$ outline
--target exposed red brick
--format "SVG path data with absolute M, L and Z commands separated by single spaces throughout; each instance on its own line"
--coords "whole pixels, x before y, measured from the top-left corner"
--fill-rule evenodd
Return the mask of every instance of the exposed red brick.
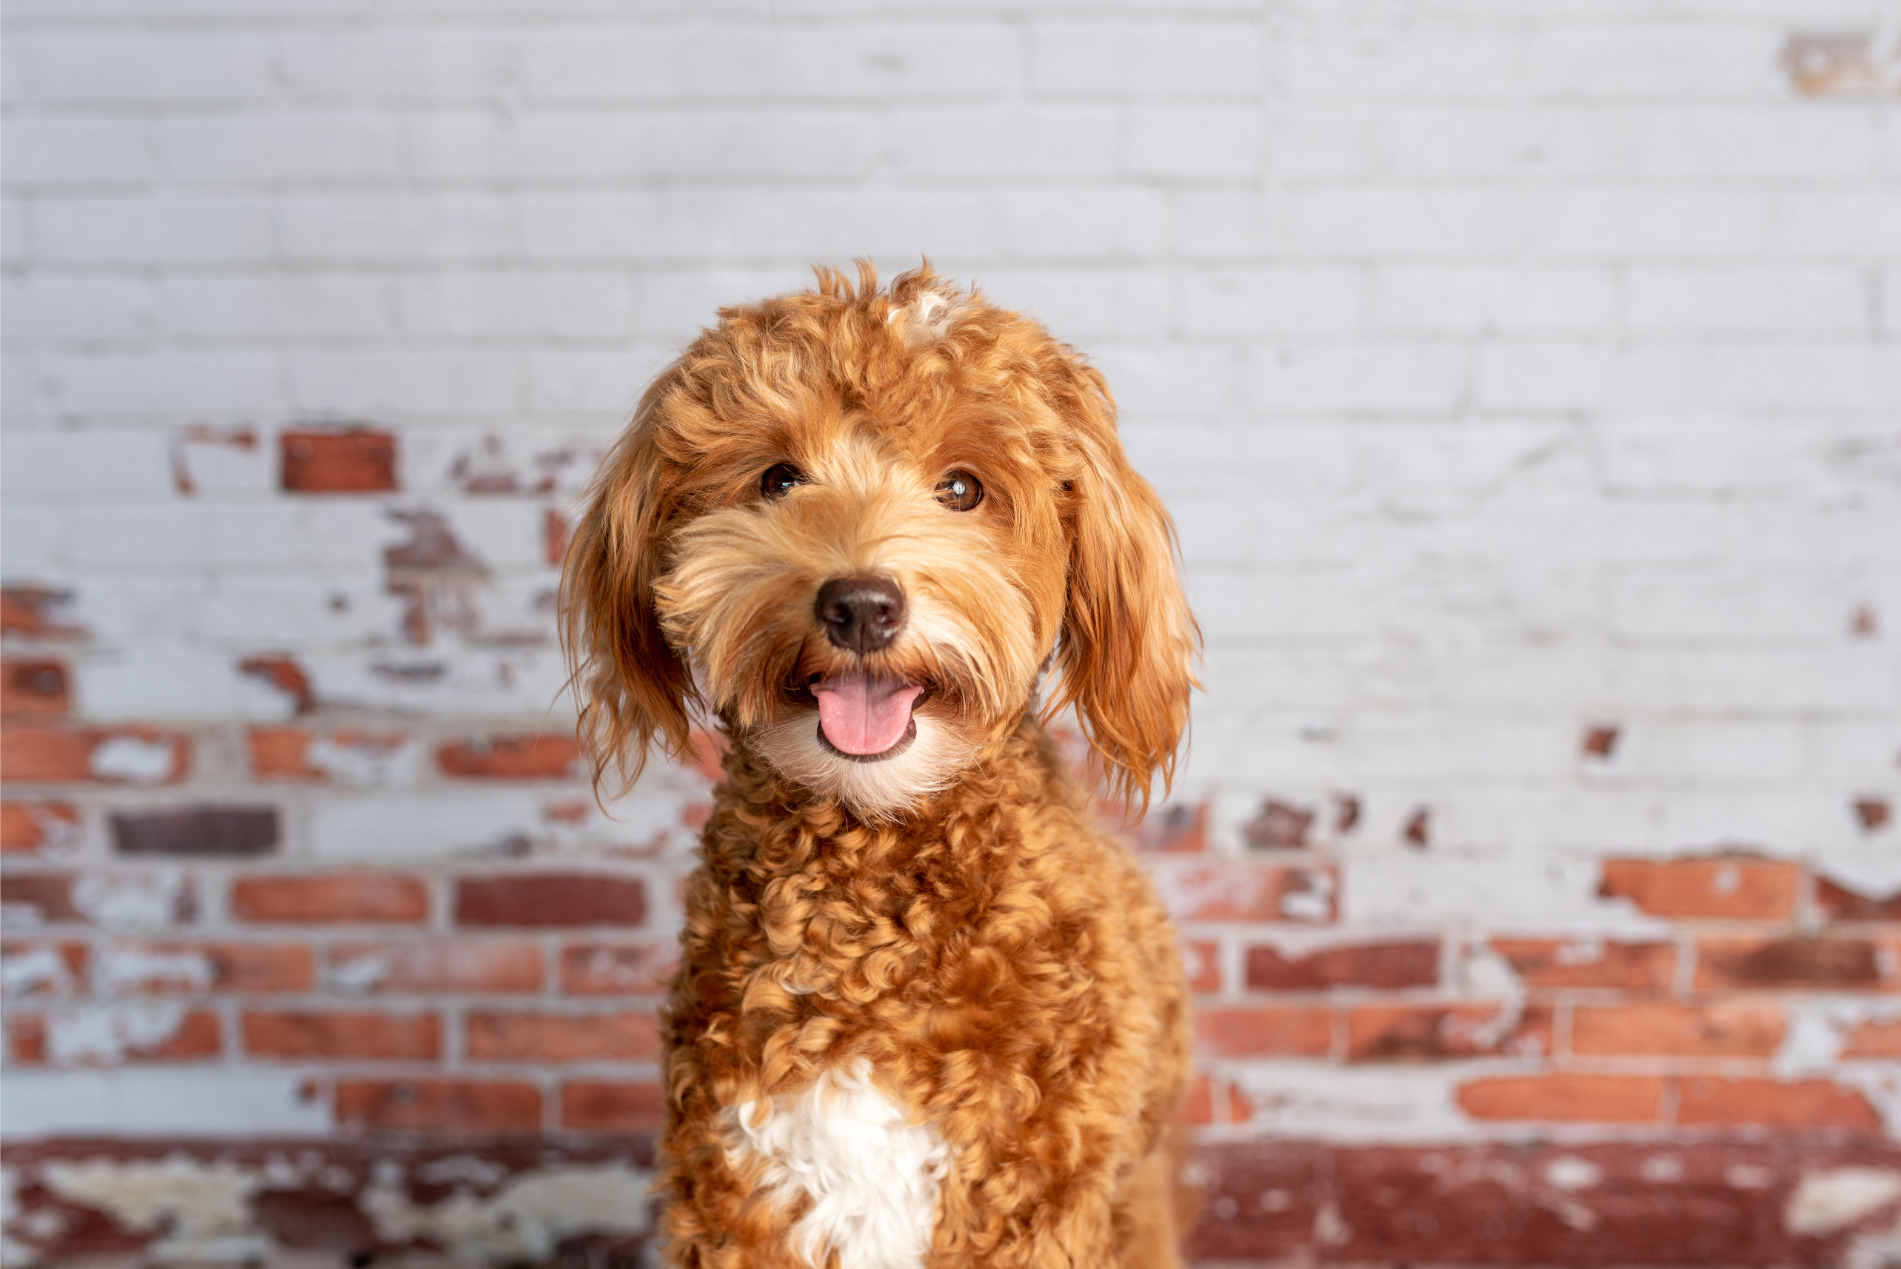
M 1332 1048 L 1332 1012 L 1326 1006 L 1281 1006 L 1275 1005 L 1197 1009 L 1195 1019 L 1199 1047 L 1209 1055 L 1233 1057 L 1264 1056 L 1325 1056 Z
M 1359 797 L 1349 794 L 1335 795 L 1334 802 L 1335 810 L 1334 829 L 1336 833 L 1343 835 L 1353 832 L 1359 825 L 1362 815 L 1362 806 Z
M 8 801 L 0 804 L 0 852 L 30 854 L 50 845 L 64 845 L 76 840 L 80 830 L 80 810 L 71 803 L 59 801 Z
M 439 624 L 471 634 L 476 633 L 469 605 L 454 598 L 488 576 L 487 569 L 463 546 L 442 514 L 432 510 L 389 511 L 391 518 L 409 525 L 410 539 L 384 548 L 385 591 L 406 601 L 402 627 L 406 641 L 419 646 L 430 644 Z
M 197 994 L 203 992 L 250 994 L 305 992 L 315 986 L 314 953 L 308 945 L 240 942 L 165 942 L 112 945 L 101 952 L 101 969 L 110 979 L 99 984 L 101 990 L 130 995 Z
M 1678 1083 L 1677 1123 L 1687 1126 L 1732 1126 L 1755 1125 L 1791 1130 L 1847 1129 L 1872 1132 L 1881 1128 L 1880 1116 L 1861 1093 L 1822 1078 L 1783 1082 L 1772 1078 L 1688 1077 Z
M 1779 60 L 1795 90 L 1807 97 L 1869 98 L 1884 95 L 1887 76 L 1870 31 L 1813 33 L 1797 31 L 1787 37 Z
M 1844 1034 L 1840 1056 L 1849 1059 L 1901 1059 L 1901 1016 L 1866 1019 L 1856 1023 Z
M 1291 956 L 1270 945 L 1257 945 L 1246 949 L 1246 982 L 1250 989 L 1277 991 L 1317 991 L 1344 986 L 1395 989 L 1432 986 L 1438 983 L 1440 946 L 1435 939 L 1410 939 L 1335 946 Z
M 443 743 L 437 750 L 438 767 L 447 775 L 463 778 L 516 779 L 569 779 L 576 775 L 580 749 L 572 737 L 533 734 L 496 736 L 474 740 Z
M 19 912 L 35 923 L 75 921 L 84 919 L 73 901 L 74 874 L 64 872 L 16 872 L 0 876 L 0 905 Z
M 298 715 L 308 714 L 317 707 L 314 690 L 305 671 L 294 657 L 286 654 L 271 654 L 247 657 L 241 660 L 238 667 L 241 673 L 260 679 L 289 698 Z
M 246 1011 L 240 1027 L 245 1051 L 252 1056 L 296 1058 L 347 1058 L 400 1060 L 426 1060 L 441 1057 L 441 1023 L 434 1013 L 408 1014 L 332 1010 L 326 1011 Z
M 107 819 L 115 849 L 119 855 L 151 857 L 254 858 L 273 853 L 281 839 L 276 806 L 215 806 L 203 805 L 158 811 L 115 813 Z
M 368 1080 L 339 1081 L 335 1090 L 335 1113 L 341 1127 L 374 1130 L 535 1133 L 542 1123 L 542 1094 L 534 1084 L 520 1081 L 427 1079 L 410 1081 Z
M 519 993 L 540 991 L 545 977 L 542 950 L 536 943 L 466 938 L 420 942 L 344 943 L 331 948 L 328 960 L 329 976 L 341 989 L 354 991 Z
M 1575 1054 L 1595 1056 L 1772 1057 L 1783 1041 L 1786 1025 L 1781 1008 L 1771 1004 L 1747 1003 L 1678 1004 L 1652 1003 L 1623 1005 L 1577 1005 L 1572 1013 L 1571 1048 Z
M 1196 1126 L 1246 1123 L 1252 1114 L 1253 1107 L 1245 1092 L 1231 1081 L 1201 1073 L 1193 1076 L 1178 1112 L 1178 1122 Z
M 1870 605 L 1860 605 L 1851 614 L 1849 629 L 1850 634 L 1857 638 L 1873 638 L 1879 631 L 1879 621 L 1875 611 Z
M 1639 910 L 1653 915 L 1686 918 L 1781 919 L 1793 916 L 1799 896 L 1803 870 L 1793 862 L 1764 860 L 1737 856 L 1656 861 L 1645 859 L 1606 859 L 1598 894 L 1606 898 L 1628 898 Z
M 455 921 L 460 926 L 558 927 L 600 925 L 638 926 L 646 920 L 647 906 L 644 886 L 641 879 L 604 873 L 549 873 L 502 874 L 459 878 L 456 884 Z
M 556 1014 L 509 1012 L 472 1012 L 465 1021 L 467 1056 L 476 1061 L 556 1062 L 589 1061 L 651 1061 L 659 1055 L 658 1023 L 651 1012 L 623 1012 L 603 1014 Z
M 1524 986 L 1536 989 L 1597 988 L 1660 993 L 1670 991 L 1674 980 L 1677 950 L 1666 942 L 1620 942 L 1549 938 L 1492 938 L 1489 946 L 1505 959 Z
M 1552 1073 L 1532 1075 L 1483 1077 L 1463 1083 L 1456 1094 L 1459 1106 L 1473 1118 L 1488 1120 L 1655 1123 L 1662 1108 L 1664 1081 L 1658 1076 Z
M 246 922 L 305 923 L 316 922 L 413 923 L 426 919 L 429 907 L 427 887 L 414 876 L 366 871 L 353 871 L 311 876 L 260 875 L 236 878 L 231 885 L 230 906 L 233 917 Z
M 1696 986 L 1700 989 L 1753 988 L 1816 989 L 1884 989 L 1896 986 L 1895 948 L 1878 940 L 1850 938 L 1756 938 L 1745 936 L 1713 936 L 1697 940 Z
M 671 943 L 597 943 L 571 945 L 561 953 L 561 991 L 574 995 L 655 995 L 664 991 L 677 965 L 677 947 Z
M 1869 795 L 1856 798 L 1852 803 L 1852 808 L 1860 828 L 1867 833 L 1878 832 L 1890 823 L 1892 816 L 1892 807 L 1888 800 L 1881 797 Z
M 386 757 L 407 743 L 408 735 L 399 731 L 370 731 L 346 728 L 322 731 L 306 727 L 283 726 L 279 727 L 252 727 L 247 733 L 247 747 L 252 774 L 259 779 L 326 780 L 331 773 L 311 759 L 312 747 L 320 740 L 331 748 L 352 751 L 371 761 Z
M 1551 1055 L 1554 1047 L 1552 1012 L 1548 1006 L 1531 1005 L 1515 1011 L 1504 1004 L 1471 1004 L 1437 1005 L 1369 1005 L 1353 1007 L 1347 1011 L 1348 1060 L 1353 1062 L 1450 1060 L 1489 1055 L 1530 1057 Z
M 0 765 L 9 781 L 19 783 L 56 782 L 89 782 L 122 783 L 134 778 L 141 783 L 175 783 L 186 777 L 191 765 L 192 745 L 189 736 L 148 727 L 69 728 L 17 725 L 0 728 Z M 123 749 L 102 749 L 117 742 L 120 746 L 165 747 L 165 764 L 152 780 L 144 779 L 142 767 L 136 774 L 118 760 Z
M 181 1016 L 177 1029 L 164 1037 L 147 1042 L 122 1037 L 112 1044 L 111 1062 L 165 1063 L 205 1061 L 222 1057 L 222 1034 L 219 1016 L 207 1010 L 192 1010 Z M 59 1024 L 57 1019 L 46 1015 L 13 1011 L 6 1020 L 14 1060 L 23 1065 L 41 1065 L 57 1061 L 49 1032 Z M 97 1065 L 101 1059 L 82 1057 L 67 1065 Z
M 578 1081 L 565 1084 L 560 1093 L 561 1127 L 572 1131 L 622 1133 L 649 1132 L 660 1128 L 664 1112 L 664 1090 L 656 1081 Z
M 8 997 L 27 997 L 70 996 L 84 992 L 90 949 L 84 943 L 10 940 L 0 946 L 0 961 L 7 965 L 6 990 Z
M 1429 845 L 1430 833 L 1430 812 L 1428 808 L 1422 807 L 1417 809 L 1410 815 L 1402 829 L 1402 840 L 1413 848 L 1423 850 Z
M 543 531 L 544 559 L 550 567 L 560 567 L 565 560 L 571 539 L 571 526 L 562 511 L 547 507 L 544 511 Z
M 71 701 L 66 665 L 59 660 L 44 658 L 8 658 L 0 661 L 0 712 L 10 716 L 58 716 L 70 713 Z
M 327 494 L 391 492 L 396 490 L 396 442 L 393 433 L 364 427 L 287 430 L 280 435 L 281 488 L 288 492 Z
M 1599 724 L 1586 727 L 1580 745 L 1581 753 L 1587 757 L 1600 760 L 1608 760 L 1613 756 L 1620 737 L 1620 729 L 1617 725 Z
M 30 585 L 0 587 L 0 632 L 29 638 L 58 639 L 80 637 L 85 631 L 63 619 L 74 597 L 70 591 L 50 587 Z
M 1158 863 L 1154 869 L 1155 880 L 1172 915 L 1179 921 L 1294 921 L 1310 923 L 1332 922 L 1337 912 L 1337 875 L 1332 866 L 1314 863 L 1204 862 L 1189 863 Z
M 1901 889 L 1885 895 L 1865 894 L 1825 876 L 1817 876 L 1815 882 L 1815 902 L 1820 912 L 1826 919 L 1836 921 L 1888 921 L 1901 920 Z
M 1206 803 L 1193 804 L 1171 803 L 1151 811 L 1134 830 L 1133 835 L 1139 849 L 1152 853 L 1200 853 L 1205 849 L 1208 814 Z
M 1316 817 L 1312 810 L 1269 797 L 1263 802 L 1257 817 L 1242 828 L 1243 838 L 1249 848 L 1262 850 L 1285 849 L 1303 849 L 1309 846 L 1309 836 Z
M 1191 991 L 1204 994 L 1221 991 L 1223 978 L 1221 967 L 1220 944 L 1212 940 L 1192 939 L 1183 941 L 1183 954 L 1186 977 Z

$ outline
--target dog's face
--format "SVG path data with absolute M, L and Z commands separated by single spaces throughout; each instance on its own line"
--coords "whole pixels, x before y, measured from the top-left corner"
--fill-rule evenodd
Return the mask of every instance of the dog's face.
M 1186 721 L 1196 635 L 1174 572 L 1168 518 L 1146 483 L 1130 469 L 1115 435 L 1113 405 L 1098 375 L 1031 321 L 945 287 L 924 269 L 880 290 L 866 268 L 857 287 L 823 271 L 820 290 L 726 311 L 648 391 L 629 430 L 606 460 L 567 560 L 563 589 L 567 642 L 584 695 L 582 733 L 598 766 L 636 776 L 651 739 L 676 752 L 688 742 L 689 704 L 707 706 L 783 776 L 866 817 L 896 817 L 977 759 L 1020 721 L 1052 661 L 1062 679 L 1048 709 L 1071 705 L 1122 792 L 1145 798 L 1154 772 L 1168 773 Z

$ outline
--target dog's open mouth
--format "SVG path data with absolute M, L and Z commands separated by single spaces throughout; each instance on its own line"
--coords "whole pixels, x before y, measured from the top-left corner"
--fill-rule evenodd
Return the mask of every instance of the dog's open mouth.
M 818 704 L 818 738 L 828 749 L 851 760 L 865 762 L 884 760 L 901 754 L 917 736 L 913 711 L 926 691 L 924 684 L 874 677 L 861 669 L 828 677 L 810 685 L 809 689 Z

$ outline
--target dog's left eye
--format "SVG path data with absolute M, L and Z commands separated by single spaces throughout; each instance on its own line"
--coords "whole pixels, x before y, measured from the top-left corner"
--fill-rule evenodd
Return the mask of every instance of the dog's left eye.
M 953 470 L 934 488 L 937 500 L 950 509 L 961 512 L 973 510 L 982 500 L 984 495 L 982 485 L 974 475 L 964 470 Z
M 761 495 L 769 499 L 775 499 L 783 496 L 796 486 L 807 482 L 806 478 L 800 470 L 788 463 L 778 463 L 767 469 L 761 477 L 760 486 Z

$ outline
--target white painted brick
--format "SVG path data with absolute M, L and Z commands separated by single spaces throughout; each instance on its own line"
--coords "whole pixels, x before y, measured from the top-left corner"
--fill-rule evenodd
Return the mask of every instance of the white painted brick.
M 306 195 L 283 201 L 277 220 L 282 253 L 291 261 L 328 263 L 366 261 L 411 263 L 419 259 L 499 259 L 513 256 L 519 240 L 514 207 L 498 197 L 435 192 L 427 196 L 397 200 L 375 195 Z
M 526 789 L 458 788 L 452 793 L 383 794 L 329 799 L 313 810 L 310 853 L 323 861 L 405 861 L 423 859 L 492 857 L 509 853 L 513 842 L 546 834 L 541 815 L 542 794 Z
M 647 345 L 606 351 L 571 349 L 550 349 L 533 353 L 528 360 L 526 396 L 529 407 L 541 411 L 584 411 L 618 419 L 629 417 L 648 383 L 677 355 L 677 350 Z
M 184 115 L 165 118 L 154 124 L 156 146 L 163 169 L 172 180 L 184 185 L 253 186 L 263 183 L 390 181 L 400 169 L 397 129 L 389 118 L 360 113 L 345 117 Z
M 1342 21 L 1317 7 L 1298 16 L 1271 50 L 1271 65 L 1282 91 L 1298 99 L 1356 98 L 1361 100 L 1499 98 L 1515 95 L 1523 38 L 1500 23 L 1413 22 L 1395 19 L 1399 11 L 1357 11 Z
M 981 107 L 934 105 L 897 109 L 885 116 L 881 151 L 893 169 L 915 177 L 1035 178 L 1105 176 L 1114 173 L 1125 126 L 1121 112 L 1110 108 L 1053 106 Z M 867 153 L 874 147 L 861 140 L 858 153 Z
M 1882 129 L 1877 115 L 1867 110 L 1827 110 L 1793 113 L 1780 104 L 1747 109 L 1676 109 L 1647 116 L 1643 126 L 1633 131 L 1632 170 L 1640 177 L 1677 182 L 1710 179 L 1752 178 L 1782 185 L 1806 181 L 1855 179 L 1874 171 Z
M 1629 728 L 1619 739 L 1614 754 L 1616 770 L 1644 783 L 1710 780 L 1759 786 L 1765 781 L 1789 781 L 1807 770 L 1806 733 L 1815 729 L 1737 719 L 1716 722 L 1698 722 L 1652 718 Z
M 365 101 L 413 101 L 433 104 L 464 99 L 483 99 L 511 87 L 518 58 L 517 41 L 496 39 L 493 27 L 439 23 L 411 29 L 383 26 L 373 30 L 346 31 L 303 28 L 277 41 L 272 62 L 281 83 L 292 97 L 334 100 L 358 107 Z
M 1250 108 L 1142 105 L 1129 110 L 1126 167 L 1135 176 L 1231 179 L 1254 175 L 1262 166 L 1257 113 Z
M 1605 268 L 1508 268 L 1480 265 L 1394 263 L 1383 265 L 1373 273 L 1371 325 L 1382 331 L 1413 334 L 1532 333 L 1603 334 L 1615 326 L 1618 292 L 1614 272 Z
M 46 340 L 98 340 L 139 338 L 155 330 L 155 288 L 151 283 L 131 277 L 36 273 L 23 276 L 9 275 L 0 280 L 0 299 L 9 329 L 9 340 L 21 343 Z
M 10 32 L 10 63 L 21 72 L 20 95 L 39 102 L 144 104 L 161 101 L 171 104 L 227 103 L 267 98 L 273 93 L 268 43 L 247 32 L 147 28 L 140 30 L 75 29 Z
M 90 657 L 78 679 L 77 704 L 88 717 L 106 720 L 149 720 L 216 721 L 232 719 L 268 721 L 289 719 L 294 704 L 285 694 L 238 670 L 239 658 L 216 650 L 165 644 L 145 636 L 124 650 Z
M 155 327 L 170 336 L 252 338 L 262 335 L 290 339 L 316 337 L 371 338 L 388 334 L 395 328 L 391 282 L 386 278 L 361 274 L 272 273 L 240 276 L 185 274 L 163 278 L 156 284 Z
M 1118 98 L 1164 94 L 1253 96 L 1260 87 L 1262 32 L 1257 22 L 1175 20 L 1145 21 L 1041 22 L 1032 29 L 1030 86 L 1038 93 L 1103 95 Z
M 1105 257 L 1148 257 L 1162 250 L 1168 236 L 1168 199 L 1158 190 L 1115 185 L 1057 189 L 1025 187 L 1000 191 L 995 221 L 979 225 L 968 254 L 1032 261 L 1098 260 Z
M 1685 335 L 1723 332 L 1856 334 L 1866 329 L 1869 312 L 1868 279 L 1849 269 L 1673 269 L 1639 268 L 1630 270 L 1627 284 L 1626 325 L 1633 332 Z
M 1293 265 L 1263 268 L 1181 271 L 1180 276 L 1179 326 L 1190 335 L 1225 338 L 1274 334 L 1307 336 L 1357 333 L 1365 324 L 1366 277 L 1363 270 L 1349 267 Z
M 620 339 L 641 328 L 636 321 L 636 284 L 625 275 L 593 270 L 530 274 L 497 270 L 493 271 L 437 271 L 396 280 L 393 290 L 401 328 L 419 335 L 488 338 L 568 337 Z M 709 320 L 710 307 L 698 319 Z
M 1600 25 L 1551 23 L 1531 33 L 1524 50 L 1523 81 L 1541 96 L 1602 101 L 1700 98 L 1783 99 L 1787 89 L 1777 64 L 1781 35 L 1770 25 L 1732 26 L 1664 20 L 1646 24 L 1632 22 Z
M 1607 181 L 1624 175 L 1629 167 L 1630 136 L 1637 120 L 1628 112 L 1597 106 L 1523 106 L 1506 110 L 1493 103 L 1449 105 L 1418 103 L 1382 114 L 1372 144 L 1381 172 L 1391 177 L 1429 180 L 1500 180 L 1555 179 Z
M 35 203 L 34 242 L 37 257 L 51 263 L 127 265 L 254 262 L 266 259 L 272 248 L 271 212 L 266 199 L 243 196 L 193 196 L 165 195 L 146 196 L 42 198 Z
M 1135 420 L 1146 414 L 1165 413 L 1171 415 L 1218 409 L 1233 402 L 1237 383 L 1237 361 L 1230 350 L 1197 342 L 1183 342 L 1157 346 L 1096 344 L 1087 353 L 1105 375 L 1122 415 Z
M 158 1137 L 203 1136 L 250 1138 L 269 1133 L 296 1136 L 318 1136 L 329 1128 L 330 1110 L 323 1100 L 304 1096 L 305 1076 L 298 1072 L 256 1068 L 234 1070 L 218 1067 L 169 1069 L 147 1066 L 100 1070 L 10 1070 L 1 1093 L 10 1138 L 24 1141 L 47 1137 L 102 1136 Z
M 1841 639 L 1862 589 L 1857 578 L 1839 569 L 1819 565 L 1801 569 L 1754 566 L 1712 567 L 1706 564 L 1700 568 L 1607 570 L 1602 582 L 1613 631 L 1624 637 L 1643 642 L 1695 643 L 1702 646 L 1741 643 L 1834 643 Z
M 77 493 L 165 495 L 171 491 L 166 438 L 160 433 L 93 429 L 78 431 L 25 431 L 9 429 L 0 437 L 0 454 L 4 454 L 3 489 L 7 498 L 34 501 Z
M 290 400 L 299 411 L 336 412 L 355 417 L 397 413 L 438 413 L 462 411 L 507 411 L 520 406 L 522 376 L 518 358 L 506 349 L 408 350 L 404 351 L 308 349 L 291 354 L 288 369 Z
M 1283 102 L 1271 102 L 1262 108 L 1260 124 L 1264 150 L 1263 174 L 1283 181 L 1355 179 L 1370 177 L 1376 168 L 1373 137 L 1383 117 L 1368 109 L 1302 101 L 1299 108 L 1290 108 Z
M 1470 356 L 1466 348 L 1450 343 L 1409 342 L 1320 344 L 1287 342 L 1250 352 L 1248 399 L 1253 408 L 1268 414 L 1315 414 L 1440 416 L 1453 412 L 1466 392 L 1471 375 Z
M 145 125 L 114 119 L 22 117 L 6 119 L 7 182 L 28 185 L 58 185 L 137 182 L 149 179 L 154 172 L 153 146 Z
M 1862 263 L 1873 259 L 1892 260 L 1901 254 L 1901 194 L 1882 187 L 1868 190 L 1803 189 L 1779 191 L 1773 202 L 1774 213 L 1769 233 L 1769 244 L 1778 250 Z
M 1172 325 L 1171 274 L 1159 269 L 1120 269 L 1097 266 L 1062 269 L 1006 267 L 976 271 L 970 278 L 992 302 L 1023 312 L 1046 326 L 1057 338 L 1084 349 L 1108 338 L 1161 339 L 1169 335 Z
M 60 410 L 85 416 L 172 419 L 188 416 L 195 421 L 209 421 L 208 417 L 272 415 L 283 411 L 285 401 L 279 352 L 263 346 L 254 350 L 215 350 L 177 349 L 139 353 L 71 353 L 44 360 L 46 381 Z

